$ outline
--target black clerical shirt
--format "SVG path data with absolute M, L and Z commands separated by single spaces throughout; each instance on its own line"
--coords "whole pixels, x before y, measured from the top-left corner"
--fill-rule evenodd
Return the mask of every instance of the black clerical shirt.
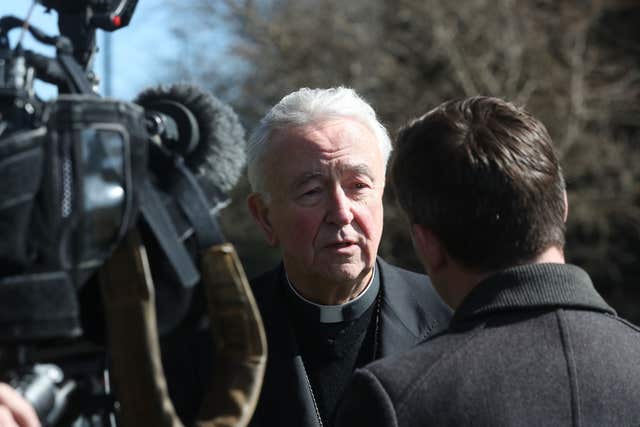
M 374 272 L 374 277 L 365 291 L 356 299 L 340 306 L 324 306 L 313 303 L 305 299 L 296 292 L 293 286 L 289 286 L 289 307 L 297 341 L 307 375 L 310 382 L 314 399 L 324 426 L 332 425 L 336 406 L 354 370 L 374 360 L 376 351 L 380 293 L 379 279 Z

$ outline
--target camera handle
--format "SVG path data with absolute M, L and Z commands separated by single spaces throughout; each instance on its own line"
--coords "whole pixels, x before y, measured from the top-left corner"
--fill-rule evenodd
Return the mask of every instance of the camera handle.
M 199 415 L 198 427 L 244 427 L 248 425 L 257 403 L 261 390 L 267 359 L 267 342 L 260 313 L 252 293 L 242 265 L 232 244 L 222 243 L 210 247 L 201 253 L 202 280 L 205 288 L 211 335 L 215 348 L 214 372 L 209 381 L 209 389 L 205 396 Z
M 49 36 L 41 30 L 19 18 L 11 16 L 0 17 L 0 49 L 9 50 L 8 33 L 12 30 L 24 26 L 39 42 L 56 48 L 56 57 L 52 58 L 24 49 L 19 44 L 16 48 L 14 55 L 19 56 L 24 56 L 28 65 L 34 68 L 38 79 L 56 85 L 64 93 L 82 93 L 97 96 L 93 88 L 93 84 L 89 79 L 87 73 L 74 57 L 74 45 L 68 37 L 62 35 L 56 36 Z M 69 33 L 74 34 L 70 29 Z
M 99 273 L 106 314 L 110 354 L 113 365 L 114 391 L 120 403 L 120 418 L 124 427 L 137 426 L 142 419 L 148 425 L 163 427 L 182 427 L 169 398 L 160 355 L 154 305 L 154 293 L 150 270 L 145 248 L 137 231 L 132 229 Z M 210 330 L 216 351 L 216 359 L 212 360 L 217 376 L 211 380 L 200 411 L 198 427 L 243 427 L 247 425 L 255 408 L 261 387 L 266 363 L 266 341 L 261 318 L 243 269 L 232 245 L 225 243 L 204 250 L 201 254 L 201 267 L 211 325 Z

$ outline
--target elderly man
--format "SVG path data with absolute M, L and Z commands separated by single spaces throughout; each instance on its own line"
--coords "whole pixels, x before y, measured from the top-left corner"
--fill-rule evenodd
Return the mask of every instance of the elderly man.
M 424 342 L 406 354 L 376 362 L 357 373 L 340 409 L 340 426 L 535 426 L 609 426 L 638 425 L 640 418 L 640 329 L 619 318 L 596 292 L 587 273 L 576 266 L 565 264 L 563 250 L 567 200 L 561 170 L 545 127 L 531 115 L 509 103 L 494 98 L 479 97 L 445 103 L 410 124 L 399 136 L 391 174 L 399 199 L 410 220 L 415 247 L 438 292 L 455 311 L 448 330 Z
M 282 264 L 251 282 L 263 318 L 269 346 L 268 363 L 261 397 L 252 422 L 253 426 L 331 426 L 337 402 L 354 369 L 380 357 L 407 350 L 448 323 L 450 313 L 431 286 L 426 277 L 391 266 L 377 256 L 383 225 L 383 196 L 386 163 L 391 147 L 387 132 L 377 120 L 373 109 L 349 88 L 302 89 L 285 97 L 267 113 L 250 139 L 248 150 L 248 173 L 253 192 L 248 199 L 249 210 L 270 244 L 281 248 Z

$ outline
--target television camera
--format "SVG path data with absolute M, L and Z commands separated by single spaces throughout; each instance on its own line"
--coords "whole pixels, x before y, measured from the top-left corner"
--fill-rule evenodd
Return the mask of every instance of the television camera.
M 113 31 L 128 25 L 136 6 L 136 0 L 39 0 L 43 6 L 58 13 L 59 36 L 47 35 L 24 19 L 8 16 L 0 18 L 0 238 L 0 375 L 27 398 L 45 426 L 181 425 L 168 397 L 157 335 L 169 333 L 192 312 L 193 295 L 201 288 L 215 354 L 216 374 L 205 392 L 197 425 L 246 425 L 255 406 L 266 361 L 266 344 L 260 318 L 234 247 L 226 242 L 215 218 L 228 201 L 226 193 L 237 183 L 244 161 L 244 133 L 233 110 L 197 86 L 179 84 L 146 89 L 132 103 L 98 96 L 91 64 L 96 50 L 95 29 Z M 56 47 L 56 57 L 48 57 L 23 48 L 21 41 L 27 32 L 42 44 Z M 58 98 L 43 102 L 33 89 L 36 79 L 58 86 Z M 19 41 L 11 47 L 9 32 L 21 31 Z

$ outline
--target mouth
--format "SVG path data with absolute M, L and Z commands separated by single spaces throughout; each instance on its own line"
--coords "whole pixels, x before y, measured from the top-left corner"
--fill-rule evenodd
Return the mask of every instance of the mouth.
M 328 248 L 338 249 L 351 247 L 356 245 L 356 243 L 352 241 L 341 241 L 339 242 L 334 242 L 327 245 Z

